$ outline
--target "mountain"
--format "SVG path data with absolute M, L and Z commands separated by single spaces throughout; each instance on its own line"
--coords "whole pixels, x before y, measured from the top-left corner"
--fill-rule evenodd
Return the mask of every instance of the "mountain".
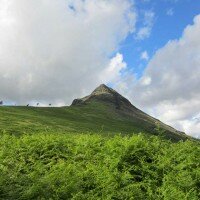
M 112 108 L 117 115 L 121 115 L 123 117 L 121 118 L 126 118 L 131 121 L 133 122 L 133 124 L 140 128 L 142 131 L 151 133 L 156 134 L 156 131 L 161 131 L 167 137 L 171 138 L 175 138 L 180 136 L 180 138 L 185 137 L 185 133 L 179 131 L 163 123 L 159 120 L 154 118 L 140 110 L 133 105 L 132 105 L 130 101 L 111 88 L 110 88 L 104 84 L 102 84 L 94 90 L 90 95 L 79 99 L 75 99 L 72 103 L 72 106 L 83 106 L 89 104 L 93 102 L 97 102 L 102 104 L 106 104 L 111 108 Z
M 105 135 L 112 135 L 120 133 L 123 135 L 131 134 L 144 133 L 151 135 L 162 135 L 162 137 L 176 141 L 183 139 L 184 140 L 188 138 L 184 133 L 180 132 L 143 112 L 131 104 L 131 102 L 111 88 L 107 87 L 106 85 L 102 84 L 93 91 L 90 95 L 83 98 L 73 100 L 71 106 L 59 107 L 44 107 L 10 106 L 4 106 L 0 107 L 0 132 L 7 132 L 16 135 L 27 133 L 45 132 L 62 133 L 95 133 Z

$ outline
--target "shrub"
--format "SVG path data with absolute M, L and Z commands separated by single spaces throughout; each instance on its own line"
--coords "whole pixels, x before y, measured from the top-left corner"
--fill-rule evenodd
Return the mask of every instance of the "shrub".
M 149 137 L 142 135 L 135 135 L 131 137 L 123 137 L 119 135 L 111 138 L 104 137 L 97 134 L 52 134 L 42 133 L 33 135 L 11 136 L 5 133 L 0 136 L 0 199 L 7 199 L 82 199 L 80 200 L 89 199 L 111 199 L 115 200 L 134 199 L 138 200 L 143 199 L 162 199 L 166 200 L 177 199 L 183 199 L 196 200 L 200 198 L 199 190 L 200 184 L 200 164 L 199 159 L 200 151 L 200 147 L 198 142 L 189 141 L 174 143 L 161 139 L 157 136 Z

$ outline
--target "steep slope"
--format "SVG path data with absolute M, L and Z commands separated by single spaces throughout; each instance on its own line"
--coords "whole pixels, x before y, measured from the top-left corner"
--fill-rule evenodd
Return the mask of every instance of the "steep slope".
M 51 107 L 25 107 L 21 106 L 0 107 L 0 132 L 8 132 L 16 135 L 26 133 L 46 132 L 63 133 L 67 132 L 76 133 L 86 133 L 91 132 L 101 134 L 111 135 L 119 133 L 124 134 L 130 134 L 144 132 L 144 133 L 157 135 L 160 134 L 166 138 L 174 140 L 187 139 L 187 136 L 169 126 L 166 125 L 158 120 L 151 117 L 135 107 L 125 98 L 112 89 L 104 85 L 101 85 L 91 93 L 92 94 L 81 99 L 75 99 L 70 107 L 61 107 L 57 108 Z

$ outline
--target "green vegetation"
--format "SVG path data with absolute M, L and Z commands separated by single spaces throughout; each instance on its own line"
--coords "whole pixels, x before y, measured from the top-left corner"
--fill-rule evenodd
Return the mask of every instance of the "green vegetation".
M 118 108 L 115 101 L 116 92 L 113 97 L 110 93 L 97 97 L 94 94 L 86 97 L 87 101 L 76 100 L 74 105 L 69 107 L 51 108 L 6 106 L 0 107 L 0 200 L 18 200 L 35 199 L 44 200 L 48 199 L 100 200 L 181 200 L 200 200 L 200 162 L 199 158 L 200 152 L 199 141 L 195 141 L 185 135 L 147 115 L 130 104 L 127 100 L 120 96 L 117 100 Z M 111 91 L 104 86 L 103 89 Z
M 107 200 L 111 199 L 116 200 L 123 200 L 127 199 L 144 200 L 148 199 L 157 200 L 196 200 L 200 199 L 200 162 L 199 158 L 200 152 L 199 142 L 189 141 L 174 143 L 164 140 L 157 136 L 146 136 L 141 134 L 132 136 L 123 136 L 117 135 L 113 137 L 107 137 L 97 134 L 56 134 L 38 133 L 19 136 L 7 134 L 1 134 L 0 139 L 0 199 L 56 199 Z
M 160 130 L 158 132 L 158 127 L 155 127 L 155 124 L 149 124 L 137 118 L 131 117 L 125 114 L 120 111 L 115 109 L 112 105 L 96 101 L 92 101 L 85 105 L 65 107 L 53 108 L 55 107 L 37 107 L 9 106 L 0 107 L 0 132 L 13 134 L 16 135 L 20 135 L 26 133 L 49 132 L 63 133 L 67 132 L 80 133 L 87 133 L 92 132 L 109 135 L 113 135 L 117 133 L 120 133 L 124 135 L 129 134 L 142 132 L 148 134 L 154 134 L 154 135 L 162 133 L 168 138 L 176 141 L 182 139 L 184 140 L 188 138 L 186 135 L 173 133 Z
M 0 130 L 6 132 L 14 134 L 28 133 L 33 132 L 49 131 L 64 132 L 68 131 L 77 133 L 84 132 L 89 132 L 108 133 L 115 134 L 116 132 L 125 134 L 134 132 L 138 133 L 145 130 L 141 124 L 137 124 L 137 121 L 134 122 L 133 120 L 119 114 L 113 109 L 109 107 L 109 105 L 97 102 L 91 102 L 90 104 L 82 106 L 62 107 L 57 108 L 49 107 L 24 107 L 20 106 L 4 107 L 0 107 Z

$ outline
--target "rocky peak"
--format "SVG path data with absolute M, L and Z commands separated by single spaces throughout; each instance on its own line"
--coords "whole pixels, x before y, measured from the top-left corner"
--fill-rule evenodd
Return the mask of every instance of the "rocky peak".
M 125 98 L 121 95 L 111 88 L 110 88 L 104 84 L 102 84 L 96 88 L 90 95 L 83 98 L 77 99 L 75 99 L 72 103 L 72 105 L 79 105 L 88 103 L 91 101 L 95 100 L 100 101 L 106 103 L 108 103 L 114 106 L 115 106 L 116 109 L 121 109 L 126 107 L 127 108 L 133 107 L 131 103 Z
M 113 94 L 114 91 L 115 93 L 115 91 L 104 84 L 102 84 L 96 88 L 91 94 L 91 95 L 95 95 L 108 94 Z

